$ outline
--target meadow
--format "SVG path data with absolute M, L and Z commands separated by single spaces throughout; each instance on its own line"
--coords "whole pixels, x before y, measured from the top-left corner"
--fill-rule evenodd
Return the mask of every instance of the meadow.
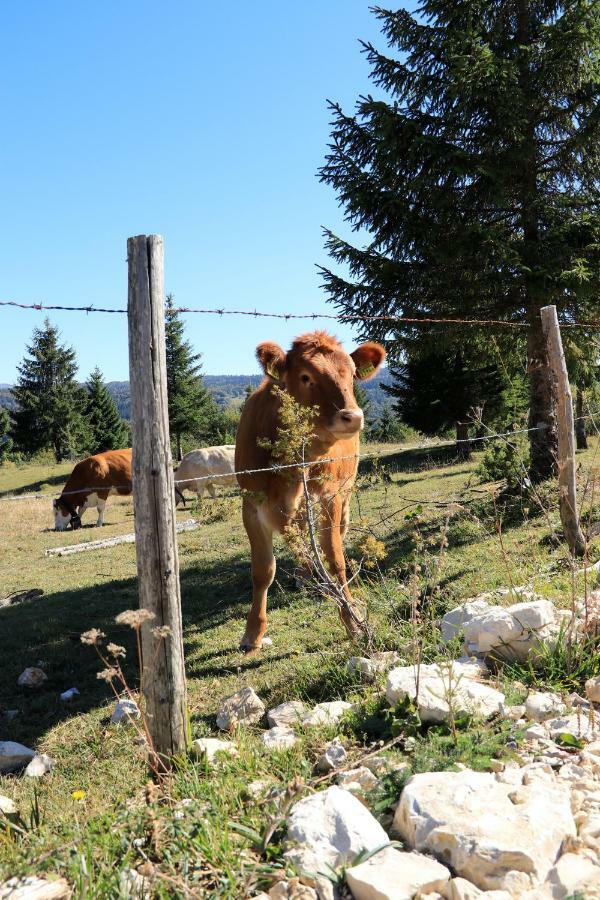
M 92 647 L 81 644 L 80 633 L 96 627 L 127 650 L 125 673 L 135 691 L 137 674 L 133 632 L 113 622 L 120 611 L 137 607 L 135 547 L 132 543 L 66 557 L 45 557 L 46 549 L 133 531 L 131 498 L 110 498 L 103 531 L 94 528 L 95 513 L 88 513 L 79 532 L 54 533 L 50 498 L 64 481 L 72 465 L 5 464 L 0 470 L 0 646 L 3 650 L 0 689 L 0 739 L 18 741 L 55 759 L 53 774 L 37 780 L 15 775 L 0 777 L 0 793 L 15 800 L 21 813 L 18 827 L 6 827 L 0 834 L 0 878 L 30 872 L 64 874 L 79 897 L 119 897 L 120 873 L 132 866 L 149 875 L 154 896 L 244 897 L 269 884 L 282 868 L 282 823 L 289 801 L 313 783 L 315 759 L 339 728 L 308 729 L 293 749 L 269 754 L 260 741 L 258 729 L 248 728 L 235 737 L 241 753 L 209 770 L 204 760 L 183 760 L 165 784 L 150 786 L 137 730 L 108 724 L 115 702 L 108 685 L 96 676 L 102 667 Z M 458 649 L 440 644 L 435 619 L 465 599 L 499 587 L 526 586 L 566 608 L 585 591 L 584 575 L 575 576 L 561 533 L 553 482 L 526 496 L 499 494 L 502 485 L 483 484 L 475 472 L 481 453 L 468 460 L 458 458 L 453 445 L 433 444 L 419 447 L 372 445 L 365 448 L 375 459 L 362 460 L 347 543 L 348 557 L 363 564 L 354 591 L 368 609 L 377 649 L 395 650 L 410 663 L 416 643 L 424 661 L 446 658 Z M 380 684 L 365 684 L 345 670 L 347 660 L 354 652 L 331 604 L 295 586 L 293 560 L 283 542 L 278 543 L 278 571 L 270 596 L 270 647 L 251 657 L 238 650 L 250 598 L 249 549 L 241 521 L 239 493 L 231 491 L 192 510 L 201 527 L 178 536 L 187 676 L 193 738 L 218 734 L 214 716 L 221 700 L 244 686 L 253 686 L 268 708 L 286 700 L 356 700 L 362 705 L 340 727 L 353 760 L 390 738 L 389 722 L 380 700 Z M 457 737 L 432 730 L 418 734 L 410 753 L 392 747 L 388 756 L 407 765 L 402 776 L 385 780 L 371 806 L 385 819 L 407 772 L 450 767 L 459 761 L 483 769 L 521 738 L 507 723 L 473 724 Z M 524 697 L 524 681 L 563 691 L 581 688 L 582 673 L 569 673 L 560 664 L 546 672 L 498 670 L 496 677 L 513 703 Z M 592 530 L 598 516 L 591 496 L 600 440 L 592 437 L 589 450 L 577 454 L 585 525 Z M 37 692 L 16 685 L 25 666 L 42 666 L 49 678 Z M 274 789 L 258 799 L 246 787 L 255 779 L 265 779 Z M 59 693 L 76 686 L 81 694 L 71 703 L 61 702 Z M 589 562 L 600 556 L 600 541 L 591 540 Z M 15 499 L 30 490 L 48 496 L 41 499 Z M 178 520 L 189 518 L 191 512 L 179 509 Z

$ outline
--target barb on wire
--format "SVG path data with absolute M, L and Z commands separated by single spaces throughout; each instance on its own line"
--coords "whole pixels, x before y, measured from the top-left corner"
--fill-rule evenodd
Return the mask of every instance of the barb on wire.
M 429 325 L 461 325 L 473 327 L 489 326 L 511 328 L 529 328 L 531 323 L 524 321 L 515 321 L 500 319 L 472 319 L 462 318 L 412 317 L 401 315 L 388 315 L 334 314 L 321 312 L 301 313 L 282 312 L 283 313 L 236 309 L 185 307 L 174 307 L 169 313 L 186 313 L 224 316 L 228 315 L 289 320 L 314 320 L 321 319 L 335 321 L 342 323 L 363 322 L 380 322 L 401 323 L 418 326 Z M 0 301 L 0 306 L 34 310 L 71 311 L 90 313 L 127 314 L 127 308 L 116 308 L 96 307 L 92 305 L 72 306 L 38 303 L 27 304 L 14 301 Z M 591 320 L 586 322 L 560 322 L 560 328 L 569 328 L 600 329 L 600 321 Z

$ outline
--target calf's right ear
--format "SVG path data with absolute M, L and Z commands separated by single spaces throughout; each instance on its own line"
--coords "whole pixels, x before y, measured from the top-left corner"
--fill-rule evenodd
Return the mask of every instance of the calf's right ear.
M 280 346 L 272 342 L 264 342 L 259 344 L 256 350 L 256 356 L 265 373 L 276 382 L 281 379 L 285 370 L 286 354 Z

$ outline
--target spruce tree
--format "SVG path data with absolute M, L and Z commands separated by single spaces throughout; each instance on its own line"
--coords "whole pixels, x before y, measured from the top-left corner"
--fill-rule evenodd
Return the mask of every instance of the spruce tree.
M 4 407 L 0 406 L 0 465 L 6 459 L 12 448 L 13 443 L 10 436 L 11 424 L 9 412 Z
M 383 407 L 379 420 L 373 430 L 374 438 L 378 441 L 385 443 L 399 442 L 402 438 L 402 429 L 397 417 L 390 403 L 386 403 Z
M 557 446 L 552 384 L 540 319 L 540 307 L 556 303 L 563 323 L 595 304 L 600 263 L 600 218 L 597 201 L 600 178 L 600 5 L 592 0 L 423 0 L 417 11 L 374 9 L 390 48 L 387 54 L 366 43 L 364 47 L 380 95 L 361 97 L 352 116 L 333 103 L 332 143 L 320 177 L 335 189 L 351 226 L 370 240 L 362 247 L 326 231 L 328 251 L 342 271 L 322 270 L 330 298 L 346 314 L 499 319 L 528 325 L 529 419 L 532 479 L 539 480 L 553 473 Z M 401 363 L 402 342 L 426 332 L 398 323 L 390 349 Z M 386 339 L 390 325 L 364 327 L 363 334 Z M 471 332 L 462 330 L 456 338 L 468 343 Z
M 119 414 L 115 402 L 109 393 L 100 370 L 97 366 L 92 372 L 86 386 L 88 394 L 85 415 L 90 434 L 89 450 L 92 454 L 115 449 L 121 449 L 129 446 L 130 439 L 127 425 Z
M 430 344 L 419 353 L 411 353 L 404 364 L 389 366 L 393 383 L 384 386 L 384 390 L 396 399 L 395 408 L 402 421 L 427 435 L 437 435 L 451 429 L 455 429 L 458 450 L 467 457 L 469 452 L 469 423 L 476 422 L 478 415 L 492 421 L 502 404 L 504 383 L 498 368 L 487 360 L 483 354 L 479 357 L 460 344 L 441 342 L 436 345 Z
M 173 295 L 168 295 L 166 299 L 166 358 L 169 419 L 171 436 L 174 442 L 177 460 L 182 458 L 182 441 L 184 437 L 191 436 L 205 442 L 209 441 L 218 430 L 219 418 L 219 410 L 203 383 L 200 364 L 201 354 L 194 354 L 191 344 L 184 339 L 184 324 L 174 309 Z
M 52 450 L 58 462 L 76 455 L 86 448 L 89 437 L 83 415 L 87 395 L 74 379 L 77 371 L 76 355 L 73 349 L 59 344 L 59 330 L 46 319 L 43 328 L 34 330 L 31 344 L 27 349 L 28 354 L 18 368 L 19 378 L 12 392 L 18 408 L 14 411 L 13 438 L 18 449 L 28 455 L 47 449 Z

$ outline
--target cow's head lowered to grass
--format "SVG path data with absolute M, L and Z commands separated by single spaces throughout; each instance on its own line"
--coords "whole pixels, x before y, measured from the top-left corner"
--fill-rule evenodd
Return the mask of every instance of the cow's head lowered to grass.
M 74 530 L 81 527 L 81 517 L 71 505 L 62 498 L 53 500 L 53 508 L 55 524 L 55 530 L 60 531 L 65 531 L 70 524 Z
M 367 380 L 375 375 L 385 358 L 385 349 L 377 343 L 371 342 L 364 343 L 348 355 L 336 338 L 323 331 L 315 331 L 296 338 L 287 354 L 278 344 L 267 342 L 261 343 L 257 348 L 257 357 L 266 374 L 273 382 L 286 390 L 303 406 L 318 407 L 318 414 L 315 420 L 315 434 L 324 441 L 339 440 L 352 436 L 364 427 L 364 416 L 355 399 L 353 387 L 354 380 Z

